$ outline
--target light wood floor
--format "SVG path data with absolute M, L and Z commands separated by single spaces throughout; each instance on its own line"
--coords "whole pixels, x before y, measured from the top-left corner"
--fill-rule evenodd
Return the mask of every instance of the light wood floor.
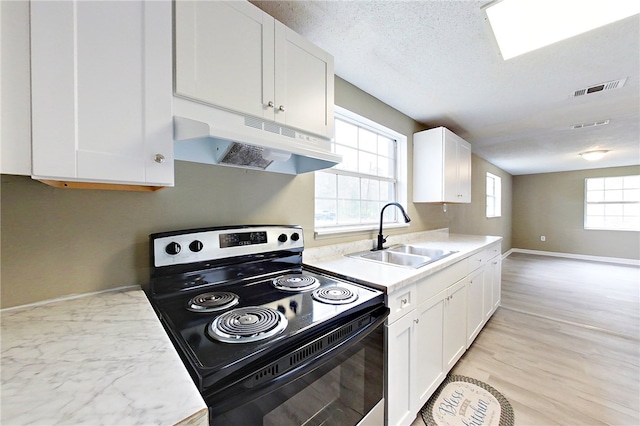
M 636 267 L 514 253 L 503 261 L 502 304 L 471 347 L 450 373 L 474 377 L 493 386 L 506 396 L 515 411 L 516 425 L 640 425 L 640 268 Z M 412 426 L 423 425 L 419 414 Z

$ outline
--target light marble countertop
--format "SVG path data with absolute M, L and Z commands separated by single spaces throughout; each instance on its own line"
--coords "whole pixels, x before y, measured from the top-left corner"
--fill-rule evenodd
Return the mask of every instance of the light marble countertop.
M 483 236 L 459 234 L 450 234 L 447 229 L 389 236 L 385 248 L 397 244 L 407 243 L 426 247 L 457 251 L 458 252 L 438 261 L 417 269 L 412 269 L 384 264 L 377 262 L 345 256 L 349 254 L 372 249 L 376 245 L 372 239 L 341 244 L 305 249 L 303 253 L 303 264 L 373 287 L 383 290 L 389 294 L 447 267 L 482 250 L 491 244 L 501 241 L 503 237 L 493 236 Z
M 208 414 L 206 405 L 143 292 L 138 286 L 39 304 L 1 310 L 1 374 L 0 425 L 50 425 L 54 424 L 77 425 L 159 425 L 208 425 Z

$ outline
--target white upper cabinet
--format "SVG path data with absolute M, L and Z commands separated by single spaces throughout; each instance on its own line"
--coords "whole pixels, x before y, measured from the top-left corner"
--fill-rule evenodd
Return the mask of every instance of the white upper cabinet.
M 120 1 L 100 2 L 78 1 L 35 1 L 31 3 L 32 101 L 32 174 L 34 178 L 44 180 L 158 186 L 173 185 L 172 68 L 171 1 Z
M 265 14 L 259 9 L 246 2 L 199 1 L 177 1 L 175 5 L 175 41 L 176 45 L 175 60 L 175 94 L 181 96 L 260 117 L 273 119 L 274 110 L 266 107 L 268 100 L 274 103 L 273 82 L 263 85 L 263 75 L 273 76 L 274 64 L 274 55 L 264 55 L 265 49 L 273 53 L 274 39 L 274 19 Z
M 333 57 L 248 2 L 228 1 L 177 1 L 175 10 L 176 36 L 175 91 L 176 95 L 243 114 L 261 118 L 286 126 L 329 138 L 333 137 L 334 72 Z
M 1 23 L 0 28 L 2 44 L 0 65 L 2 65 L 0 121 L 0 173 L 6 174 L 31 175 L 31 134 L 30 111 L 30 85 L 29 10 L 29 2 L 15 1 L 0 1 L 0 15 Z
M 434 128 L 413 134 L 413 172 L 414 176 L 413 195 L 413 202 L 420 202 L 471 203 L 471 145 L 444 127 Z

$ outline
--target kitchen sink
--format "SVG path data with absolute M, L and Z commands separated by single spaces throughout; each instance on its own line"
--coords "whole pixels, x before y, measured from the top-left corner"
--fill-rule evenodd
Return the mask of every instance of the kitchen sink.
M 401 267 L 416 269 L 434 262 L 457 252 L 438 249 L 428 248 L 409 245 L 397 245 L 383 250 L 360 252 L 347 255 L 349 257 L 358 258 Z
M 387 249 L 388 250 L 394 252 L 410 254 L 424 256 L 428 257 L 434 261 L 441 259 L 450 255 L 457 252 L 456 251 L 452 251 L 434 248 L 415 246 L 413 245 L 403 244 L 401 245 L 393 246 Z

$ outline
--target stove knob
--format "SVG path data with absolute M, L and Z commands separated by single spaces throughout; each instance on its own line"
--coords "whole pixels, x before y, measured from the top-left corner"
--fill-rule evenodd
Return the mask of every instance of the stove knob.
M 294 232 L 291 236 L 291 240 L 294 241 L 298 241 L 300 239 L 300 235 L 296 232 Z
M 286 242 L 288 239 L 288 238 L 286 234 L 280 234 L 278 238 L 278 242 L 279 241 L 282 243 Z
M 202 242 L 198 240 L 195 240 L 190 243 L 189 248 L 192 252 L 200 252 L 203 248 L 203 244 Z
M 165 248 L 165 252 L 170 255 L 176 255 L 181 252 L 181 247 L 179 243 L 175 242 L 170 242 Z

